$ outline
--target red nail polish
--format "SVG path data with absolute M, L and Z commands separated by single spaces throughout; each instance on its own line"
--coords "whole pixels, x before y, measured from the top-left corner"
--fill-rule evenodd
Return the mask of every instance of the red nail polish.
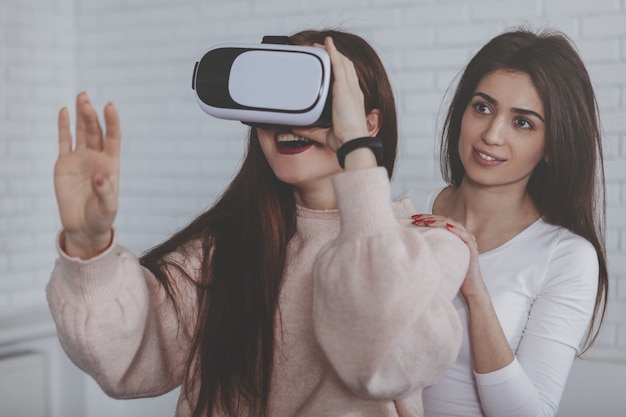
M 454 225 L 450 224 L 451 223 L 446 223 L 446 227 L 451 229 L 454 228 Z
M 422 222 L 426 225 L 430 225 L 436 222 L 434 221 L 436 220 L 427 220 Z
M 410 216 L 414 219 L 418 219 L 422 217 L 422 214 L 417 214 Z

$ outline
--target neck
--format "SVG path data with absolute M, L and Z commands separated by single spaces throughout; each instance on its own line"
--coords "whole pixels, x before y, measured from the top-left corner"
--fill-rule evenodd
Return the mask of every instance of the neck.
M 516 225 L 530 224 L 540 217 L 539 213 L 530 196 L 526 191 L 524 183 L 513 186 L 487 187 L 472 183 L 464 179 L 458 189 L 452 189 L 448 205 L 450 209 L 449 216 L 463 223 L 469 231 L 474 232 L 481 230 L 486 226 L 493 227 L 499 225 L 506 228 Z
M 295 200 L 297 204 L 303 207 L 314 210 L 329 210 L 337 208 L 337 204 L 334 189 L 330 183 L 330 187 L 314 187 L 300 188 L 294 187 Z

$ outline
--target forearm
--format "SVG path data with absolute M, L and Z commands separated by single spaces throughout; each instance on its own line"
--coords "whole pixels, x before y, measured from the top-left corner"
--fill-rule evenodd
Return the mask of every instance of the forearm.
M 74 363 L 93 377 L 109 395 L 122 398 L 160 394 L 175 387 L 181 380 L 188 347 L 188 332 L 183 328 L 179 328 L 179 320 L 173 307 L 160 284 L 138 262 L 134 255 L 118 246 L 114 245 L 104 253 L 88 262 L 68 257 L 61 252 L 46 290 L 49 303 L 61 344 Z
M 451 302 L 464 277 L 469 257 L 466 247 L 459 239 L 443 230 L 423 232 L 408 226 L 409 215 L 407 210 L 407 224 L 403 225 L 395 218 L 389 199 L 388 181 L 383 167 L 373 171 L 342 175 L 342 180 L 350 178 L 360 180 L 337 183 L 339 204 L 342 221 L 342 231 L 339 237 L 320 252 L 314 270 L 314 323 L 318 340 L 342 380 L 354 391 L 363 396 L 392 398 L 433 383 L 437 376 L 446 369 L 456 356 L 460 342 L 460 331 L 457 314 Z
M 482 289 L 471 297 L 466 297 L 466 301 L 468 312 L 469 332 L 474 370 L 477 373 L 482 374 L 492 372 L 503 368 L 511 363 L 514 358 L 514 354 L 509 345 L 501 326 L 489 295 L 483 284 Z

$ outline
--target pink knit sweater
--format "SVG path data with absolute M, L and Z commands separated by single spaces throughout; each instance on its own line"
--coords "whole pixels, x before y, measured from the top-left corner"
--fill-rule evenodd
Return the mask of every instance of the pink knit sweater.
M 434 383 L 455 359 L 461 342 L 459 319 L 451 301 L 461 285 L 468 265 L 469 255 L 466 245 L 447 230 L 418 228 L 410 224 L 414 209 L 408 199 L 391 204 L 389 183 L 384 168 L 341 173 L 334 180 L 339 210 L 317 211 L 298 207 L 296 235 L 290 241 L 277 321 L 274 374 L 269 407 L 269 416 L 422 416 L 421 389 Z M 179 299 L 177 315 L 161 286 L 148 270 L 141 267 L 134 255 L 114 242 L 110 248 L 95 258 L 85 261 L 68 257 L 61 249 L 47 289 L 49 303 L 63 348 L 76 365 L 92 376 L 109 395 L 120 399 L 161 395 L 186 382 L 189 377 L 185 366 L 195 321 L 196 290 L 192 284 L 172 273 Z M 188 416 L 194 399 L 181 395 L 176 413 L 178 417 Z M 184 259 L 186 268 L 194 276 L 201 259 Z

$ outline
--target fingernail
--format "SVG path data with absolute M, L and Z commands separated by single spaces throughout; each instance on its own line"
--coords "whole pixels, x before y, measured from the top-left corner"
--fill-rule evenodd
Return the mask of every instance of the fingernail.
M 434 221 L 436 220 L 427 220 L 422 222 L 426 225 L 430 225 L 436 222 Z
M 446 223 L 446 227 L 451 229 L 454 228 L 454 225 L 450 224 L 451 223 Z
M 410 216 L 414 219 L 418 219 L 422 217 L 422 214 L 417 214 Z
M 418 225 L 422 224 L 425 221 L 422 219 L 417 219 L 413 221 L 413 224 Z

